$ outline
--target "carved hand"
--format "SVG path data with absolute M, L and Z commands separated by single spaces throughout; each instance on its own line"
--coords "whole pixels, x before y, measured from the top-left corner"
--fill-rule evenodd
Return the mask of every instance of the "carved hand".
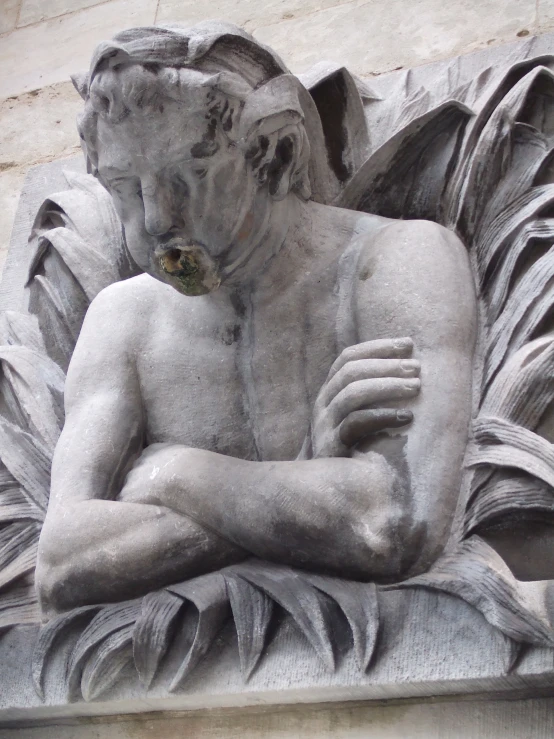
M 414 398 L 420 391 L 420 363 L 411 357 L 414 343 L 408 338 L 366 341 L 344 349 L 332 366 L 316 400 L 312 420 L 312 458 L 326 457 L 349 456 L 351 449 L 363 438 L 389 428 L 400 427 L 412 422 L 413 413 L 407 409 L 383 407 L 388 403 Z

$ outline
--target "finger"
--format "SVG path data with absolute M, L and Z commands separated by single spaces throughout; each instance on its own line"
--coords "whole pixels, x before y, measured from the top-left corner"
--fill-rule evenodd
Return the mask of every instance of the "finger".
M 339 437 L 344 446 L 351 447 L 368 435 L 380 432 L 388 428 L 395 428 L 403 426 L 409 423 L 413 420 L 413 414 L 408 410 L 404 409 L 400 410 L 392 409 L 372 409 L 368 410 L 356 411 L 347 416 L 341 424 L 339 430 Z
M 389 401 L 413 398 L 420 392 L 420 378 L 408 378 L 404 379 L 390 378 L 375 378 L 352 383 L 342 390 L 331 402 L 328 407 L 333 423 L 337 425 L 351 413 L 355 411 L 365 409 L 374 405 L 382 405 Z
M 348 362 L 365 359 L 380 358 L 405 358 L 411 356 L 413 349 L 413 341 L 408 337 L 391 339 L 382 339 L 365 342 L 345 348 L 330 369 L 328 377 L 329 379 Z
M 420 372 L 420 363 L 414 359 L 365 359 L 348 362 L 329 380 L 324 393 L 324 401 L 326 405 L 342 390 L 351 383 L 362 380 L 383 377 L 404 377 L 408 378 L 418 376 Z

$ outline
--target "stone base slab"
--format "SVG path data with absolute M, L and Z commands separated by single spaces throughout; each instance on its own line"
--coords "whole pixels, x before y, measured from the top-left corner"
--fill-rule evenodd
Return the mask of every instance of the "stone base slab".
M 224 628 L 211 650 L 178 692 L 168 694 L 163 667 L 159 678 L 147 692 L 138 681 L 134 667 L 130 666 L 116 685 L 94 701 L 69 700 L 63 688 L 65 650 L 60 646 L 56 663 L 48 670 L 44 703 L 35 692 L 31 677 L 31 658 L 38 627 L 19 627 L 6 632 L 0 639 L 0 727 L 34 721 L 54 721 L 62 718 L 218 708 L 413 698 L 422 699 L 439 696 L 534 697 L 554 692 L 554 653 L 548 648 L 524 647 L 522 651 L 513 641 L 488 624 L 480 613 L 457 598 L 424 590 L 387 591 L 380 594 L 381 628 L 374 658 L 365 674 L 360 673 L 348 644 L 338 659 L 336 672 L 328 672 L 289 617 L 282 618 L 257 669 L 246 684 L 241 676 L 236 638 L 231 627 Z M 170 653 L 167 665 L 168 673 L 173 667 Z

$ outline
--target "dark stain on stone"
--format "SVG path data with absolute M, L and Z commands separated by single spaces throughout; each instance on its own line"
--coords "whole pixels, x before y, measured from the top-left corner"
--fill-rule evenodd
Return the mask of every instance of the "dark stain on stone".
M 330 166 L 340 182 L 344 182 L 350 177 L 350 169 L 343 159 L 343 154 L 347 150 L 348 140 L 348 133 L 344 124 L 347 104 L 346 83 L 341 75 L 335 75 L 317 84 L 310 92 L 320 115 L 327 151 Z
M 231 303 L 234 309 L 237 316 L 241 319 L 245 318 L 246 312 L 246 306 L 239 292 L 232 292 L 230 297 Z
M 258 167 L 268 151 L 269 145 L 269 139 L 265 136 L 260 136 L 257 143 L 248 149 L 245 155 L 246 159 L 251 159 L 251 163 L 254 168 Z
M 359 281 L 366 281 L 372 277 L 374 272 L 374 265 L 372 259 L 368 259 L 365 263 L 360 271 L 359 276 Z
M 269 190 L 272 195 L 276 194 L 280 180 L 285 169 L 292 161 L 294 150 L 292 139 L 286 135 L 277 145 L 274 156 L 268 168 Z
M 216 140 L 217 128 L 217 118 L 211 118 L 206 131 L 203 136 L 202 141 L 194 144 L 191 150 L 191 155 L 196 158 L 207 158 L 213 156 L 219 149 L 219 145 Z
M 158 63 L 152 62 L 147 62 L 142 65 L 146 70 L 155 75 L 157 75 L 162 67 L 162 65 Z
M 231 326 L 227 326 L 222 330 L 221 335 L 221 340 L 225 345 L 230 346 L 235 343 L 239 342 L 241 335 L 241 326 L 238 324 Z

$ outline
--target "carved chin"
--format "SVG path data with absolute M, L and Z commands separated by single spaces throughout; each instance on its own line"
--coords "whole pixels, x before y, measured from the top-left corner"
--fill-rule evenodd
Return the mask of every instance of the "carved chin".
M 176 240 L 156 250 L 155 254 L 158 270 L 163 274 L 163 280 L 185 295 L 194 296 L 204 295 L 217 289 L 221 283 L 221 278 L 216 264 L 201 246 L 192 244 L 186 244 L 180 240 Z

